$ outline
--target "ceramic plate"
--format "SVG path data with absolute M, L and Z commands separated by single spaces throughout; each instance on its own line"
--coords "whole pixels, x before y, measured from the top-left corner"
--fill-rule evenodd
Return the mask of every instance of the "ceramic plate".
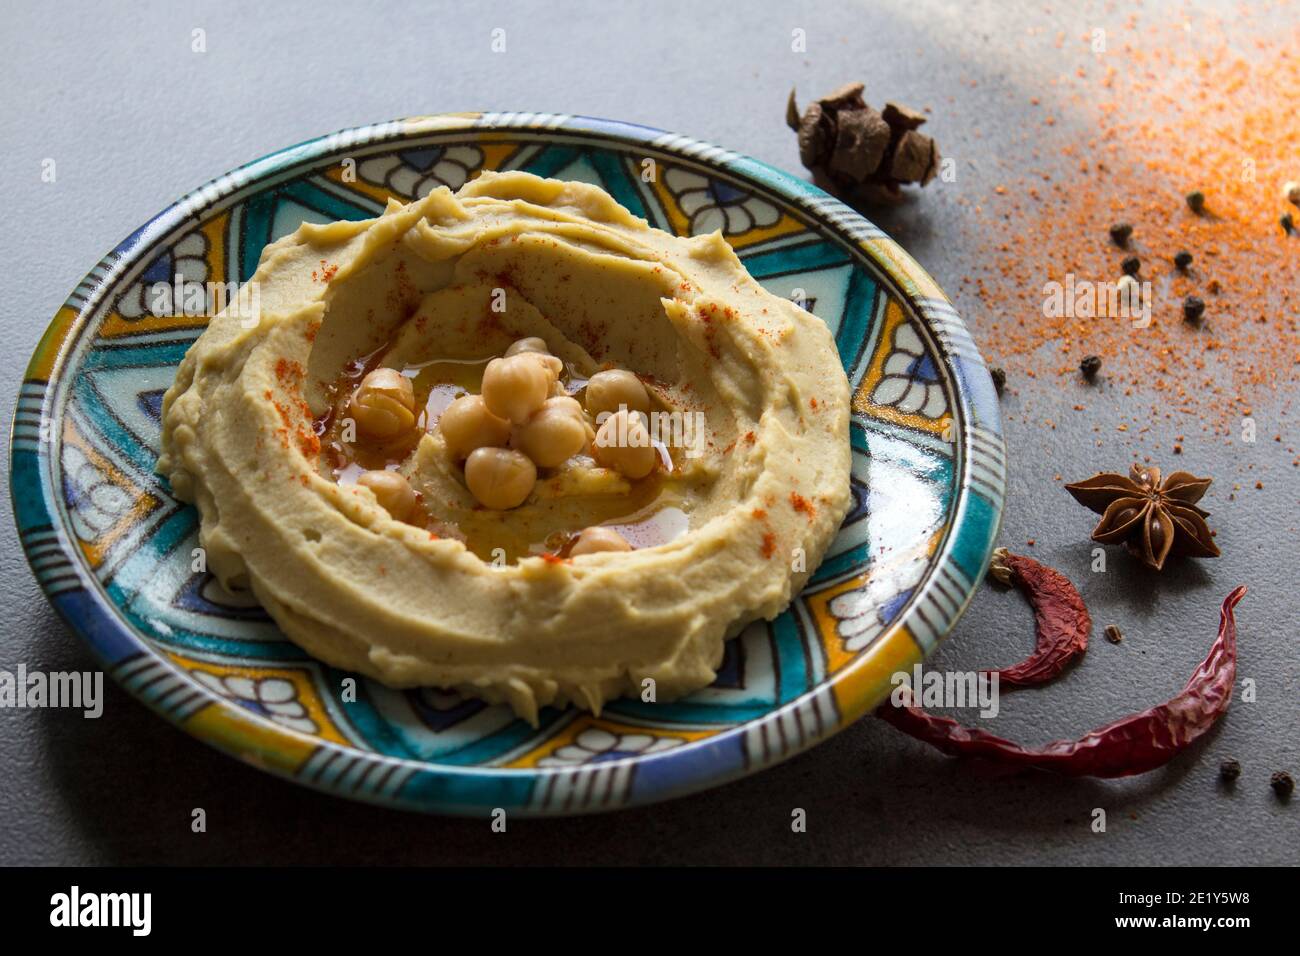
M 806 182 L 749 158 L 681 136 L 617 122 L 558 115 L 484 113 L 424 117 L 347 130 L 291 147 L 221 176 L 170 206 L 132 234 L 95 266 L 58 311 L 26 371 L 11 437 L 11 482 L 20 535 L 32 568 L 53 605 L 123 687 L 186 732 L 261 768 L 324 791 L 390 806 L 448 813 L 564 814 L 642 804 L 713 786 L 785 760 L 860 718 L 888 694 L 891 674 L 924 658 L 951 629 L 986 569 L 1004 497 L 1004 452 L 994 388 L 967 330 L 935 282 L 889 238 L 862 217 Z M 617 701 L 599 717 L 574 710 L 544 710 L 537 730 L 500 708 L 434 690 L 400 692 L 360 678 L 355 702 L 340 693 L 346 674 L 321 664 L 286 641 L 259 607 L 226 595 L 209 575 L 192 570 L 198 518 L 153 471 L 159 445 L 161 399 L 183 354 L 203 329 L 202 317 L 155 317 L 149 309 L 154 283 L 243 282 L 252 275 L 263 247 L 303 222 L 376 217 L 392 195 L 406 202 L 444 184 L 455 190 L 483 169 L 512 169 L 600 184 L 636 215 L 679 235 L 721 230 L 752 275 L 777 295 L 798 298 L 831 328 L 853 389 L 853 505 L 822 567 L 786 613 L 731 640 L 715 684 L 673 704 Z

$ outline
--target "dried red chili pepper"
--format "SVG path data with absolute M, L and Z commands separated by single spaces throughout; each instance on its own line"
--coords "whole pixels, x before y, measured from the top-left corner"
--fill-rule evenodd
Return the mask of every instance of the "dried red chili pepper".
M 990 573 L 997 581 L 1022 591 L 1034 611 L 1037 637 L 1035 649 L 1030 656 L 1014 666 L 984 673 L 998 676 L 1000 687 L 1024 687 L 1046 683 L 1060 674 L 1068 664 L 1087 650 L 1091 621 L 1085 605 L 1078 591 L 1064 575 L 1028 557 L 1012 554 L 1002 547 L 994 552 Z
M 1035 750 L 946 718 L 932 716 L 908 703 L 898 708 L 887 702 L 876 714 L 894 726 L 952 756 L 975 756 L 1006 765 L 1047 770 L 1070 776 L 1120 777 L 1146 772 L 1162 766 L 1205 734 L 1229 706 L 1235 681 L 1236 661 L 1236 627 L 1233 609 L 1247 591 L 1239 585 L 1223 602 L 1218 635 L 1207 655 L 1179 694 L 1162 704 L 1118 720 L 1072 741 L 1055 741 Z

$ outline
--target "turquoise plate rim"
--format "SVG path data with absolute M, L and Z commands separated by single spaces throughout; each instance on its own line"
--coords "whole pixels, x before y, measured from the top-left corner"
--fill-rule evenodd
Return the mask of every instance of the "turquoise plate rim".
M 1005 495 L 1005 450 L 996 395 L 989 374 L 960 316 L 934 280 L 901 247 L 857 212 L 810 183 L 753 158 L 663 130 L 626 122 L 563 114 L 525 113 L 446 113 L 344 129 L 277 150 L 209 181 L 165 208 L 111 250 L 79 284 L 45 332 L 24 375 L 10 434 L 10 490 L 23 549 L 44 593 L 66 625 L 81 638 L 126 691 L 190 735 L 253 766 L 320 791 L 385 806 L 447 814 L 482 816 L 499 807 L 519 815 L 564 815 L 642 805 L 717 786 L 789 759 L 841 730 L 875 707 L 889 690 L 878 681 L 841 706 L 837 719 L 786 750 L 718 772 L 718 756 L 740 736 L 771 727 L 869 662 L 921 660 L 924 655 L 909 632 L 921 623 L 932 631 L 935 645 L 946 637 L 971 600 L 989 562 L 1002 517 Z M 445 131 L 580 135 L 669 153 L 759 185 L 869 257 L 887 287 L 927 332 L 951 382 L 955 432 L 953 517 L 905 608 L 871 644 L 871 651 L 820 685 L 757 718 L 659 754 L 628 758 L 600 765 L 670 763 L 674 772 L 654 775 L 659 784 L 617 805 L 535 808 L 525 799 L 535 783 L 566 775 L 571 786 L 585 774 L 583 769 L 462 767 L 379 754 L 307 736 L 259 717 L 190 678 L 194 693 L 205 695 L 213 717 L 196 726 L 141 695 L 116 669 L 126 658 L 165 671 L 176 670 L 122 618 L 86 567 L 74 558 L 53 575 L 36 563 L 73 550 L 61 536 L 50 466 L 50 443 L 25 437 L 45 416 L 66 357 L 87 323 L 96 292 L 133 264 L 133 256 L 228 194 L 344 150 Z M 341 756 L 367 766 L 359 773 L 336 774 L 327 781 L 300 774 L 305 742 L 327 762 Z M 391 774 L 397 770 L 424 779 L 399 791 L 357 786 L 369 773 Z M 75 316 L 63 325 L 58 317 L 69 308 Z M 944 588 L 945 600 L 934 602 L 935 587 Z M 917 621 L 928 597 L 927 619 Z M 49 380 L 36 374 L 49 365 Z

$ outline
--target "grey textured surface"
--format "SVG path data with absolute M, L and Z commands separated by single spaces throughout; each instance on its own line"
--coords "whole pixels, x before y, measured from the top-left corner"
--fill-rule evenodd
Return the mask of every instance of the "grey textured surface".
M 1082 476 L 1131 459 L 1133 446 L 1106 438 L 1094 448 L 1091 424 L 1113 419 L 1123 397 L 1103 390 L 1092 397 L 1086 422 L 1064 410 L 1074 397 L 1045 378 L 1008 397 L 1011 480 L 1002 540 L 1060 568 L 1081 586 L 1097 625 L 1084 663 L 1049 688 L 1006 695 L 994 732 L 1034 742 L 1075 734 L 1176 692 L 1212 640 L 1221 598 L 1238 582 L 1253 588 L 1241 609 L 1241 674 L 1257 681 L 1257 702 L 1237 702 L 1211 738 L 1161 771 L 1123 782 L 1068 781 L 1041 776 L 997 780 L 950 761 L 869 718 L 785 765 L 703 795 L 605 817 L 512 823 L 506 836 L 491 834 L 486 822 L 418 817 L 351 804 L 271 778 L 192 741 L 111 686 L 103 719 L 91 722 L 64 711 L 0 711 L 0 863 L 312 862 L 535 863 L 1300 863 L 1296 806 L 1279 803 L 1266 785 L 1271 770 L 1298 772 L 1296 474 L 1282 445 L 1186 443 L 1185 467 L 1224 478 L 1208 497 L 1224 558 L 1179 566 L 1158 580 L 1114 554 L 1107 574 L 1090 574 L 1089 515 L 1066 501 L 1053 475 Z M 7 222 L 0 240 L 0 399 L 7 424 L 22 369 L 53 311 L 101 254 L 177 196 L 241 162 L 330 130 L 404 115 L 462 109 L 529 109 L 621 118 L 690 134 L 798 170 L 795 141 L 780 119 L 792 83 L 806 98 L 858 77 L 880 96 L 935 107 L 932 128 L 946 154 L 966 160 L 959 183 L 932 187 L 916 200 L 875 218 L 953 292 L 972 254 L 969 206 L 998 182 L 997 130 L 1014 128 L 1029 91 L 1070 68 L 1069 56 L 1047 41 L 1011 57 L 1002 39 L 1033 25 L 1078 36 L 1098 21 L 1120 30 L 1127 13 L 1069 3 L 1059 12 L 1038 5 L 913 2 L 880 5 L 749 3 L 738 20 L 689 2 L 442 5 L 300 4 L 11 4 L 1 41 L 0 198 Z M 0 522 L 0 667 L 89 668 L 92 659 L 51 612 L 30 575 L 8 514 Z M 962 670 L 1018 660 L 1032 643 L 1030 613 L 1018 596 L 984 588 L 934 664 Z M 1246 456 L 1271 474 L 1265 490 L 1225 500 Z M 996 321 L 958 297 L 978 342 L 996 357 Z M 1260 433 L 1292 429 L 1275 399 L 1259 396 Z M 1217 763 L 1232 754 L 1246 769 L 1233 792 L 1217 784 Z M 507 53 L 487 52 L 491 28 L 507 29 Z M 793 807 L 808 810 L 808 833 L 790 833 Z M 790 30 L 807 30 L 808 53 L 790 53 Z M 189 832 L 193 807 L 207 810 L 208 833 Z M 1099 639 L 1107 622 L 1125 629 L 1121 646 Z M 191 30 L 206 29 L 208 53 L 190 52 Z M 40 162 L 57 159 L 57 183 L 41 183 Z M 1090 832 L 1091 812 L 1106 809 L 1107 833 Z M 1036 425 L 1059 405 L 1061 429 Z M 1016 413 L 1032 397 L 1035 424 Z M 1157 425 L 1151 447 L 1169 447 Z

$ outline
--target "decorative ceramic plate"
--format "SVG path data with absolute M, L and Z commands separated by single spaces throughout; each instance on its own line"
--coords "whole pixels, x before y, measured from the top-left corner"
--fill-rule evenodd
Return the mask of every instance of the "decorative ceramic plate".
M 56 610 L 128 691 L 190 734 L 261 768 L 328 792 L 397 807 L 459 814 L 563 814 L 643 804 L 719 784 L 786 759 L 860 718 L 888 694 L 892 674 L 924 658 L 951 629 L 987 567 L 1004 499 L 1004 454 L 994 388 L 967 330 L 935 282 L 878 228 L 820 190 L 762 163 L 685 137 L 617 122 L 557 115 L 484 113 L 422 117 L 343 131 L 275 153 L 216 179 L 167 208 L 105 256 L 60 308 L 26 371 L 11 438 L 11 483 L 21 537 L 32 568 Z M 301 223 L 376 217 L 392 195 L 406 202 L 444 184 L 455 190 L 483 169 L 512 169 L 599 184 L 636 215 L 679 235 L 721 230 L 752 275 L 775 294 L 796 298 L 831 327 L 853 390 L 853 504 L 837 539 L 808 587 L 776 621 L 755 623 L 729 644 L 715 684 L 673 704 L 614 701 L 601 715 L 546 708 L 536 730 L 507 709 L 433 690 L 399 692 L 362 678 L 355 701 L 342 701 L 342 674 L 289 644 L 258 606 L 232 599 L 209 575 L 191 570 L 199 520 L 153 471 L 159 445 L 161 399 L 182 356 L 204 327 L 202 317 L 155 317 L 148 308 L 154 283 L 243 282 L 252 275 L 263 247 Z

